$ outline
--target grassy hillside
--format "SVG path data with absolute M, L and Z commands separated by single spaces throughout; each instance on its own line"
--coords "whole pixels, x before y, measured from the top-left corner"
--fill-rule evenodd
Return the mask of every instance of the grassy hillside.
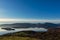
M 0 36 L 0 40 L 60 40 L 60 32 L 40 32 L 28 31 L 20 31 L 22 32 L 11 33 Z

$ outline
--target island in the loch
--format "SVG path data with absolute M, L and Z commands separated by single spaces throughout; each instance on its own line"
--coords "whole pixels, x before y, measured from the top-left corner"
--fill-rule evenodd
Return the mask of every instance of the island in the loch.
M 18 31 L 10 33 L 5 33 L 7 34 L 0 35 L 0 40 L 54 40 L 52 39 L 56 40 L 60 40 L 60 24 L 48 23 L 40 24 L 42 23 L 37 23 L 33 24 L 29 23 L 17 23 L 13 24 L 8 24 L 0 25 L 2 28 L 0 28 L 8 31 L 15 31 L 15 29 L 18 29 L 23 31 Z

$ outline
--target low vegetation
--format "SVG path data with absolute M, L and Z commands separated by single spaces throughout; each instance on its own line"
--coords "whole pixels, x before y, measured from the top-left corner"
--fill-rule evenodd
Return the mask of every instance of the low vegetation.
M 52 32 L 40 32 L 28 31 L 20 31 L 22 32 L 11 33 L 5 34 L 0 36 L 0 40 L 60 40 L 60 32 L 54 32 L 56 31 Z

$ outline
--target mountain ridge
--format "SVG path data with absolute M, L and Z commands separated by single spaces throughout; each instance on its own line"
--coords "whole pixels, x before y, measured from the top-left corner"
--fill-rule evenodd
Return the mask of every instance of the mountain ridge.
M 60 24 L 49 23 L 45 22 L 47 23 L 18 23 L 8 24 L 4 24 L 0 25 L 2 27 L 3 26 L 4 27 L 8 27 L 19 28 L 35 28 L 36 27 L 41 28 L 39 27 L 48 28 L 60 28 Z

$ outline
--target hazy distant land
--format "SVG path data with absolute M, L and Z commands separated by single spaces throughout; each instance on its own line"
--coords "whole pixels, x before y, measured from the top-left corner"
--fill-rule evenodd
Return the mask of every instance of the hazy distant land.
M 52 39 L 56 40 L 60 40 L 60 24 L 48 23 L 43 23 L 45 24 L 39 23 L 16 23 L 12 24 L 4 24 L 0 25 L 0 30 L 1 35 L 0 36 L 0 40 L 54 40 Z M 2 28 L 14 28 L 16 30 L 12 30 L 8 29 L 10 30 L 1 29 Z

